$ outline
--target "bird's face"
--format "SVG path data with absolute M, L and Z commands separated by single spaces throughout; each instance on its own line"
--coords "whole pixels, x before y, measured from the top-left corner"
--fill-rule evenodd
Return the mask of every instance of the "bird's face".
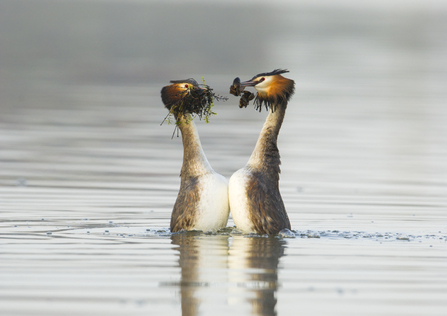
M 212 110 L 214 104 L 214 100 L 225 100 L 228 98 L 221 97 L 213 93 L 213 89 L 204 83 L 203 85 L 199 85 L 193 78 L 183 80 L 178 80 L 170 81 L 171 84 L 162 88 L 161 93 L 162 102 L 169 111 L 169 113 L 165 119 L 169 119 L 172 114 L 178 124 L 183 119 L 191 119 L 197 116 L 201 119 L 204 118 L 206 122 L 209 122 L 209 117 L 215 114 Z
M 257 76 L 253 78 L 250 80 L 243 82 L 241 82 L 241 88 L 244 88 L 248 86 L 253 86 L 257 91 L 259 93 L 266 96 L 270 95 L 273 91 L 272 89 L 276 84 L 276 82 L 281 79 L 279 78 L 285 78 L 280 75 L 276 75 L 272 76 Z
M 283 77 L 282 74 L 288 72 L 287 70 L 282 70 L 278 69 L 268 73 L 262 73 L 253 77 L 253 78 L 247 81 L 238 83 L 240 86 L 237 88 L 241 91 L 250 86 L 254 87 L 258 93 L 255 102 L 260 107 L 264 102 L 268 108 L 277 103 L 287 103 L 294 92 L 294 86 L 295 84 L 293 80 Z
M 161 91 L 161 95 L 162 101 L 166 107 L 170 110 L 172 106 L 179 103 L 185 97 L 192 92 L 200 94 L 204 89 L 198 86 L 198 83 L 193 79 L 188 79 L 184 80 L 171 81 L 171 85 L 163 87 Z

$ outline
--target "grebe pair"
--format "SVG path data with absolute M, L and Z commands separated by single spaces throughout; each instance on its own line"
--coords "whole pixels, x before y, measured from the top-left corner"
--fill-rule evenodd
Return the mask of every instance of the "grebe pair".
M 259 111 L 265 105 L 269 112 L 253 152 L 246 166 L 233 174 L 228 184 L 226 179 L 212 169 L 203 151 L 196 128 L 191 119 L 191 114 L 186 111 L 181 111 L 174 114 L 178 126 L 181 132 L 184 151 L 181 173 L 181 185 L 171 218 L 171 232 L 177 232 L 181 230 L 200 230 L 205 231 L 225 227 L 227 222 L 230 209 L 236 227 L 245 233 L 276 234 L 285 228 L 290 229 L 291 225 L 284 206 L 279 189 L 280 157 L 277 145 L 277 139 L 285 114 L 288 102 L 294 91 L 294 81 L 281 76 L 288 70 L 277 69 L 271 72 L 258 74 L 248 81 L 240 82 L 237 77 L 230 89 L 231 94 L 239 96 L 244 89 L 250 86 L 256 88 L 257 94 L 254 102 Z M 171 81 L 171 85 L 163 88 L 161 94 L 163 102 L 168 109 L 185 93 L 202 90 L 194 80 L 189 79 L 181 81 Z M 245 91 L 241 101 L 242 106 L 247 106 L 249 93 Z

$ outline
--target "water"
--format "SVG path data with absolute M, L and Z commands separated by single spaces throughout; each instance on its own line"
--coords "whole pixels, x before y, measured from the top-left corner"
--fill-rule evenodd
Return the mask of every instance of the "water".
M 322 314 L 339 315 L 445 315 L 447 308 L 447 94 L 447 18 L 443 3 L 415 4 L 402 8 L 384 4 L 365 8 L 357 6 L 277 6 L 229 3 L 199 6 L 188 3 L 112 2 L 1 1 L 0 14 L 0 315 L 271 315 Z M 280 67 L 288 68 L 297 85 L 280 134 L 279 145 L 282 158 L 281 192 L 292 223 L 292 231 L 277 237 L 241 235 L 229 220 L 229 228 L 212 234 L 192 233 L 171 235 L 168 230 L 170 215 L 178 189 L 182 150 L 180 138 L 171 139 L 173 125 L 159 125 L 167 113 L 159 99 L 159 90 L 171 79 L 204 77 L 219 95 L 229 96 L 227 89 L 236 75 L 244 79 Z M 237 107 L 237 100 L 231 96 L 228 102 L 217 104 L 210 124 L 197 123 L 205 152 L 214 169 L 227 177 L 246 163 L 267 114 Z

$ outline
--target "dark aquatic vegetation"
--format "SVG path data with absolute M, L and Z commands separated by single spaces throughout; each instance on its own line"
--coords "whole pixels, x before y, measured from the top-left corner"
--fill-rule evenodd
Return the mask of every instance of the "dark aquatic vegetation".
M 243 91 L 243 95 L 241 97 L 239 102 L 239 106 L 240 108 L 248 106 L 249 102 L 255 98 L 255 95 L 251 92 L 247 91 Z
M 233 82 L 233 83 L 230 87 L 230 93 L 236 96 L 240 96 L 241 92 L 241 82 L 239 77 L 236 77 Z
M 241 90 L 241 85 L 240 78 L 238 77 L 234 79 L 233 83 L 230 87 L 230 94 L 231 94 L 235 96 L 240 96 L 242 92 L 242 95 L 239 102 L 239 106 L 240 108 L 247 107 L 250 101 L 254 99 L 255 98 L 255 94 L 249 91 L 243 91 L 243 87 Z
M 191 78 L 183 80 L 170 80 L 171 85 L 163 87 L 161 91 L 162 100 L 169 112 L 162 122 L 161 125 L 167 120 L 170 124 L 170 118 L 172 114 L 176 120 L 176 124 L 178 124 L 178 117 L 189 114 L 193 117 L 197 116 L 201 119 L 203 118 L 208 124 L 210 115 L 215 115 L 216 113 L 212 111 L 212 107 L 214 107 L 214 100 L 221 101 L 225 101 L 229 99 L 218 95 L 214 93 L 212 88 L 204 83 L 199 85 L 196 80 Z

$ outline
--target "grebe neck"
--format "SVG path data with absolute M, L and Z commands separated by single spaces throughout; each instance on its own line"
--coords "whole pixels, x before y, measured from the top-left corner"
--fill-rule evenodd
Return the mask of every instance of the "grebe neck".
M 280 165 L 281 164 L 279 151 L 277 145 L 277 138 L 285 115 L 286 105 L 282 104 L 274 104 L 271 108 L 262 129 L 254 150 L 247 164 L 249 168 L 262 171 L 268 173 L 276 174 L 276 179 L 279 179 Z
M 181 177 L 192 177 L 201 175 L 213 172 L 213 170 L 207 159 L 203 150 L 197 130 L 195 125 L 189 114 L 187 115 L 182 115 L 177 118 L 178 126 L 181 132 L 184 151 L 183 156 L 183 162 L 181 172 Z

